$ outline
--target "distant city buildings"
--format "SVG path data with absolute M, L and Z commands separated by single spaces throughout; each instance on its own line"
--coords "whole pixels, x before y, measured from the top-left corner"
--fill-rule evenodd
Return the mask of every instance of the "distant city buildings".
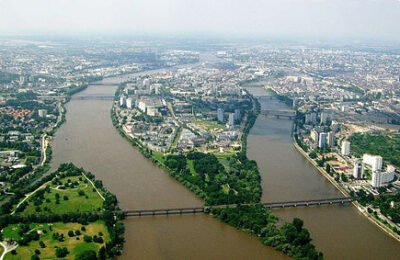
M 235 124 L 235 114 L 233 113 L 229 113 L 228 118 L 228 120 L 227 125 L 228 129 L 233 129 Z
M 128 109 L 132 109 L 134 104 L 133 103 L 133 99 L 131 98 L 127 98 L 126 101 L 126 106 Z
M 224 122 L 224 110 L 222 108 L 218 108 L 217 111 L 217 120 L 220 122 Z
M 123 94 L 120 98 L 120 102 L 119 102 L 121 107 L 124 107 L 126 103 L 126 98 Z
M 241 113 L 240 109 L 235 109 L 234 112 L 234 119 L 236 123 L 240 123 L 241 119 Z
M 39 109 L 38 112 L 38 116 L 42 118 L 46 118 L 47 114 L 47 110 L 45 109 Z
M 328 123 L 329 118 L 327 113 L 326 112 L 322 112 L 320 116 L 320 123 L 323 124 L 323 125 Z

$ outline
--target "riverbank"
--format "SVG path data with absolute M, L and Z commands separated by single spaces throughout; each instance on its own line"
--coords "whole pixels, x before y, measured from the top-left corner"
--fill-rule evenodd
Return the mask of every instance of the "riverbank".
M 318 165 L 298 144 L 295 139 L 293 134 L 293 145 L 296 149 L 299 152 L 323 175 L 334 187 L 346 197 L 350 197 L 350 195 L 340 184 L 336 182 L 334 178 L 328 174 L 324 168 L 319 166 Z M 360 204 L 357 200 L 353 200 L 352 204 L 360 213 L 377 226 L 387 234 L 399 242 L 400 242 L 400 236 L 391 229 L 384 224 L 368 213 L 367 209 Z

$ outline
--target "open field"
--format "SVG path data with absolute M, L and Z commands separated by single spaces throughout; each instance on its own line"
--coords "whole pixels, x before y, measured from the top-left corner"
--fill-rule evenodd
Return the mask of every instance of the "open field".
M 79 176 L 72 176 L 61 178 L 57 177 L 43 190 L 39 190 L 27 200 L 27 204 L 24 210 L 19 214 L 31 214 L 50 213 L 61 214 L 71 212 L 81 212 L 98 211 L 102 210 L 103 200 L 99 195 L 93 186 L 83 175 Z
M 5 257 L 5 259 L 30 259 L 31 256 L 35 254 L 37 248 L 40 252 L 40 259 L 55 259 L 56 257 L 55 252 L 57 247 L 64 247 L 68 249 L 69 254 L 63 258 L 66 259 L 74 259 L 75 256 L 80 253 L 87 250 L 93 250 L 97 252 L 109 239 L 109 235 L 105 225 L 101 220 L 84 226 L 78 223 L 63 223 L 59 222 L 53 223 L 42 223 L 44 224 L 33 223 L 29 224 L 30 230 L 26 232 L 37 232 L 39 235 L 39 240 L 35 241 L 31 241 L 28 245 L 18 246 L 16 250 L 17 254 L 15 255 L 8 253 Z M 18 234 L 21 229 L 23 224 L 12 224 L 3 229 L 3 238 L 11 238 L 17 241 L 22 237 Z M 102 238 L 104 242 L 100 243 L 92 242 L 85 242 L 83 238 L 84 235 L 93 237 L 95 235 Z M 64 238 L 60 241 L 54 237 L 54 233 L 62 234 Z M 70 237 L 67 232 L 71 230 L 74 231 L 74 236 Z M 45 247 L 40 246 L 40 240 L 44 243 Z M 79 230 L 80 234 L 78 236 L 75 232 Z M 85 230 L 81 230 L 83 226 Z
M 202 128 L 208 132 L 216 132 L 225 130 L 226 128 L 224 125 L 219 123 L 215 121 L 200 120 L 196 120 L 195 123 L 197 126 Z

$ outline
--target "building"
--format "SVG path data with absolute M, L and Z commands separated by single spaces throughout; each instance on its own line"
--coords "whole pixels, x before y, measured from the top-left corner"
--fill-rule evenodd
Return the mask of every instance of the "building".
M 156 95 L 160 94 L 160 90 L 162 86 L 163 85 L 156 83 L 158 84 L 152 84 L 150 87 L 150 92 L 153 92 L 153 90 Z
M 373 187 L 378 188 L 386 185 L 390 182 L 394 180 L 395 174 L 395 172 L 393 171 L 388 171 L 391 169 L 389 169 L 385 172 L 383 172 L 379 170 L 373 171 L 372 179 L 371 183 Z
M 346 140 L 344 140 L 343 142 L 342 140 L 341 149 L 341 154 L 346 156 L 350 155 L 351 150 L 350 149 L 350 142 Z
M 364 174 L 364 165 L 362 161 L 360 160 L 359 160 L 355 162 L 354 165 L 353 171 L 353 175 L 355 179 L 362 179 Z
M 376 170 L 378 171 L 374 171 L 373 170 L 372 179 L 371 183 L 374 188 L 377 188 L 382 186 L 382 178 L 381 173 L 382 175 L 381 171 Z
M 224 110 L 222 108 L 218 108 L 217 113 L 217 118 L 219 122 L 223 122 L 224 120 Z
M 126 97 L 122 95 L 120 98 L 120 105 L 121 107 L 125 106 L 126 102 Z
M 298 104 L 298 100 L 295 96 L 295 98 L 293 98 L 292 109 L 296 110 Z
M 229 113 L 228 118 L 227 126 L 230 130 L 231 129 L 234 127 L 235 121 L 234 113 Z
M 132 109 L 133 107 L 133 99 L 131 98 L 127 98 L 126 101 L 126 106 L 128 109 Z
M 387 184 L 394 180 L 395 176 L 395 172 L 385 171 L 387 172 L 382 172 L 381 175 L 381 180 L 382 184 Z
M 240 109 L 235 109 L 234 112 L 234 119 L 236 123 L 240 123 L 241 119 L 241 113 Z
M 45 109 L 39 109 L 38 112 L 38 116 L 44 118 L 47 116 L 47 110 Z
M 328 135 L 327 140 L 328 138 L 327 142 L 329 147 L 333 147 L 335 144 L 335 134 L 333 132 L 329 132 Z
M 319 138 L 318 145 L 319 148 L 323 148 L 326 147 L 327 143 L 327 133 L 326 133 L 323 132 L 319 134 Z
M 310 133 L 310 136 L 312 140 L 316 143 L 320 142 L 319 141 L 319 134 L 317 130 L 313 129 L 312 129 Z
M 305 117 L 305 123 L 308 124 L 315 124 L 316 122 L 316 113 L 308 113 L 310 114 L 306 114 Z
M 381 156 L 377 156 L 366 154 L 364 154 L 363 157 L 363 163 L 368 165 L 371 167 L 372 171 L 377 171 L 382 169 L 383 161 L 382 157 Z
M 143 80 L 143 86 L 148 90 L 150 90 L 150 79 L 147 78 Z
M 329 119 L 328 114 L 326 112 L 322 112 L 320 116 L 320 124 L 327 124 L 327 123 Z

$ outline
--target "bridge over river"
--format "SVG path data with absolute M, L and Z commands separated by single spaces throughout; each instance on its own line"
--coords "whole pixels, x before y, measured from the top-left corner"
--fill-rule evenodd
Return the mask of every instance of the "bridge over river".
M 82 95 L 78 95 L 73 98 L 76 100 L 114 100 L 115 98 L 115 96 L 113 95 Z
M 273 116 L 277 118 L 284 117 L 291 119 L 293 119 L 296 115 L 296 111 L 292 110 L 276 110 L 268 109 L 264 109 L 260 111 L 260 115 L 267 116 Z
M 154 216 L 167 215 L 174 215 L 206 213 L 211 209 L 216 208 L 223 208 L 236 207 L 240 205 L 238 204 L 231 204 L 227 205 L 207 206 L 201 207 L 171 208 L 161 209 L 153 209 L 131 210 L 122 211 L 126 217 Z M 317 206 L 328 205 L 339 205 L 348 204 L 355 200 L 351 197 L 343 197 L 341 198 L 337 198 L 314 200 L 288 201 L 284 202 L 273 202 L 257 204 L 241 204 L 242 205 L 262 205 L 269 209 L 287 208 L 300 207 Z

